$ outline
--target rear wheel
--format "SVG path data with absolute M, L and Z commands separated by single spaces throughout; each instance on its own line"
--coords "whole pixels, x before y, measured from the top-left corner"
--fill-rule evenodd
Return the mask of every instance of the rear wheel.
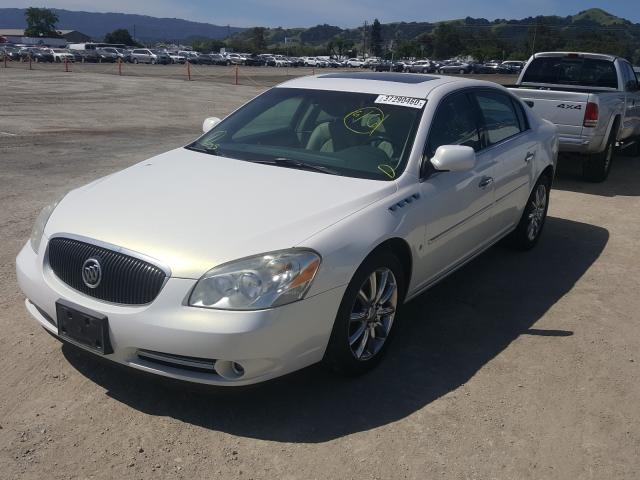
M 386 351 L 398 324 L 397 312 L 404 298 L 405 286 L 402 265 L 396 256 L 391 252 L 383 251 L 371 256 L 358 268 L 346 290 L 338 311 L 323 362 L 333 370 L 348 375 L 357 375 L 365 373 L 377 365 Z
M 540 238 L 546 220 L 549 202 L 549 197 L 551 182 L 550 176 L 545 174 L 538 180 L 531 193 L 517 227 L 507 238 L 508 243 L 517 250 L 528 250 L 534 247 Z
M 465 70 L 461 69 L 460 71 L 459 69 L 459 74 L 461 74 L 461 75 L 465 73 Z
M 593 182 L 603 182 L 609 175 L 612 163 L 615 144 L 615 135 L 616 127 L 615 124 L 603 152 L 588 156 L 583 162 L 583 177 L 587 180 Z

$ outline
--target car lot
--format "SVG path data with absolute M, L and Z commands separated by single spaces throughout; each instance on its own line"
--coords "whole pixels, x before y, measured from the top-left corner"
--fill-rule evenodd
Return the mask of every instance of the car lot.
M 246 70 L 256 84 L 229 85 L 228 78 L 189 83 L 165 69 L 185 66 L 139 66 L 137 76 L 101 75 L 87 71 L 76 75 L 50 70 L 0 69 L 5 94 L 0 97 L 0 202 L 0 245 L 0 355 L 6 362 L 0 378 L 0 459 L 6 478 L 162 478 L 226 478 L 637 478 L 640 471 L 640 360 L 637 321 L 640 262 L 636 252 L 640 229 L 640 158 L 617 157 L 609 180 L 603 184 L 584 184 L 571 161 L 563 161 L 552 197 L 549 222 L 539 247 L 526 255 L 511 253 L 498 246 L 408 306 L 408 321 L 381 368 L 355 381 L 334 377 L 315 367 L 266 385 L 229 392 L 161 382 L 105 365 L 45 335 L 25 311 L 15 280 L 14 261 L 39 209 L 62 192 L 189 141 L 199 133 L 203 117 L 225 114 L 287 75 L 267 69 Z

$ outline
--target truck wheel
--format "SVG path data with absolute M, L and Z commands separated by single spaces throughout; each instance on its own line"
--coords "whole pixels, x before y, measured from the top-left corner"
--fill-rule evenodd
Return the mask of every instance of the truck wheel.
M 540 238 L 546 220 L 549 203 L 549 196 L 551 184 L 551 179 L 549 175 L 544 174 L 538 180 L 532 191 L 525 207 L 521 218 L 516 228 L 506 239 L 508 245 L 517 250 L 525 251 L 534 247 Z
M 613 156 L 615 144 L 615 133 L 616 127 L 615 124 L 603 152 L 588 156 L 583 162 L 583 177 L 590 182 L 603 182 L 608 177 L 613 160 Z

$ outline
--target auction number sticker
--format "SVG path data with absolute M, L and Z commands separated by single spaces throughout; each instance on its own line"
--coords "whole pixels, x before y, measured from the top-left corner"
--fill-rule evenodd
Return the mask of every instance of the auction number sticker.
M 426 100 L 412 97 L 399 96 L 393 95 L 383 95 L 378 96 L 374 103 L 379 104 L 384 104 L 404 106 L 420 109 L 423 108 L 426 103 Z

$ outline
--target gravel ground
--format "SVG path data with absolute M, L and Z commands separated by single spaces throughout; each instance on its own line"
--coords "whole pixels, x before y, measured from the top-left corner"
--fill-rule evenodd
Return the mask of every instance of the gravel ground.
M 15 280 L 14 261 L 40 208 L 65 191 L 187 142 L 198 134 L 204 116 L 222 116 L 261 91 L 260 87 L 147 76 L 81 74 L 0 67 L 0 358 L 6 362 L 0 376 L 0 479 L 118 478 L 375 479 L 640 479 L 640 332 L 638 328 L 640 261 L 640 158 L 617 157 L 609 181 L 598 185 L 582 183 L 571 160 L 564 161 L 552 195 L 549 221 L 538 248 L 525 254 L 494 248 L 407 306 L 405 323 L 382 366 L 370 374 L 352 381 L 335 377 L 315 367 L 263 385 L 237 390 L 207 389 L 151 378 L 106 363 L 57 341 L 42 330 L 27 314 Z M 273 72 L 256 73 L 256 84 L 273 83 Z

